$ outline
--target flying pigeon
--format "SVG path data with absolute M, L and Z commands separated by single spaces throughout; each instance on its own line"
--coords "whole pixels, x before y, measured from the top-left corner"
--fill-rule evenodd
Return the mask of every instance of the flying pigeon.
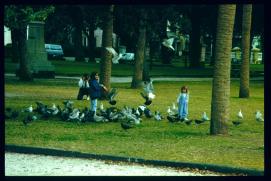
M 162 41 L 162 45 L 163 45 L 168 48 L 173 50 L 174 52 L 175 50 L 173 46 L 172 46 L 174 39 L 175 38 L 171 38 L 167 39 L 164 39 L 163 43 Z
M 112 54 L 113 56 L 112 61 L 114 64 L 118 63 L 118 61 L 122 58 L 122 54 L 118 54 L 115 50 L 114 48 L 110 47 L 106 47 L 106 50 Z
M 263 120 L 262 115 L 258 109 L 255 114 L 256 121 L 260 122 L 264 122 L 264 118 Z
M 155 98 L 153 85 L 152 82 L 154 81 L 149 80 L 151 81 L 145 82 L 144 83 L 144 88 L 143 86 L 144 93 L 140 92 L 142 93 L 140 93 L 143 98 L 145 99 L 145 103 L 143 104 L 148 105 L 150 105 L 151 104 L 153 99 Z
M 243 119 L 243 115 L 241 111 L 241 108 L 237 115 L 238 119 Z
M 117 92 L 115 88 L 112 88 L 110 92 L 109 91 L 107 98 L 108 96 L 109 102 L 111 105 L 115 105 L 116 104 L 116 100 L 114 100 L 115 95 L 116 97 Z
M 209 119 L 206 113 L 207 112 L 203 112 L 202 119 L 204 121 L 209 121 Z

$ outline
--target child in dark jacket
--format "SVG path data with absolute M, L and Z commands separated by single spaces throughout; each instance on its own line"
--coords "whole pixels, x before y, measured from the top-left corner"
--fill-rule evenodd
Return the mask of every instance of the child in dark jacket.
M 99 83 L 99 76 L 97 72 L 93 72 L 91 73 L 90 82 L 90 111 L 92 111 L 94 115 L 95 113 L 96 115 L 97 105 L 97 99 L 101 97 L 101 90 L 102 88 L 107 91 L 107 89 L 104 85 L 100 84 Z

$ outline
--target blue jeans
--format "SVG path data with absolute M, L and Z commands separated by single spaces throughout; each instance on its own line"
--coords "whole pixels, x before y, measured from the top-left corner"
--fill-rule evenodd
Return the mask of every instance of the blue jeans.
M 97 99 L 91 99 L 90 102 L 90 110 L 95 112 L 96 114 L 97 104 Z

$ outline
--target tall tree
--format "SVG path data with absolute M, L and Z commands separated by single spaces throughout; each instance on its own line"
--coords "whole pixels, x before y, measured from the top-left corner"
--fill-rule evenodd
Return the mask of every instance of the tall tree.
M 100 68 L 100 82 L 103 84 L 110 90 L 110 81 L 112 65 L 112 55 L 108 49 L 106 48 L 112 48 L 112 42 L 113 24 L 113 19 L 114 5 L 108 5 L 108 8 L 107 13 L 104 20 L 105 25 L 104 27 L 102 41 L 102 54 Z
M 236 5 L 230 4 L 232 5 L 226 4 L 228 5 L 219 5 L 218 14 L 217 26 L 216 47 L 214 67 L 214 72 L 212 92 L 211 113 L 211 117 L 210 134 L 214 135 L 221 134 L 228 134 L 228 130 L 227 123 L 229 119 L 230 99 L 230 73 L 231 63 L 230 58 L 231 56 L 232 38 L 234 21 L 236 8 Z
M 16 34 L 18 49 L 19 55 L 18 53 L 19 61 L 19 69 L 17 73 L 19 77 L 20 80 L 27 81 L 32 81 L 33 79 L 28 59 L 26 57 L 26 46 L 27 24 L 31 21 L 35 20 L 40 21 L 45 21 L 48 15 L 54 11 L 54 7 L 52 6 L 36 6 L 14 5 L 7 5 L 6 7 L 5 5 L 4 21 L 6 26 L 10 28 L 12 33 L 16 32 Z
M 242 98 L 248 98 L 249 96 L 249 68 L 250 46 L 250 42 L 251 26 L 252 6 L 252 4 L 244 4 L 243 7 L 242 27 L 242 62 L 240 72 L 240 82 L 239 97 Z
M 139 29 L 139 34 L 136 46 L 135 59 L 135 65 L 133 79 L 131 84 L 131 88 L 137 88 L 141 86 L 143 74 L 143 66 L 145 54 L 146 35 L 146 22 L 147 14 L 145 10 L 145 9 L 141 8 L 140 11 Z

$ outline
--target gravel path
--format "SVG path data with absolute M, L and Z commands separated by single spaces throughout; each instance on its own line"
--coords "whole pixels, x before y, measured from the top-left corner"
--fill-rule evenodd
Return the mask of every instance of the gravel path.
M 114 163 L 113 162 L 90 159 L 72 158 L 52 156 L 39 155 L 29 154 L 24 154 L 5 152 L 5 176 L 217 176 L 212 173 L 195 173 L 187 171 L 181 171 L 173 168 L 159 167 L 155 167 L 143 165 L 136 164 Z

